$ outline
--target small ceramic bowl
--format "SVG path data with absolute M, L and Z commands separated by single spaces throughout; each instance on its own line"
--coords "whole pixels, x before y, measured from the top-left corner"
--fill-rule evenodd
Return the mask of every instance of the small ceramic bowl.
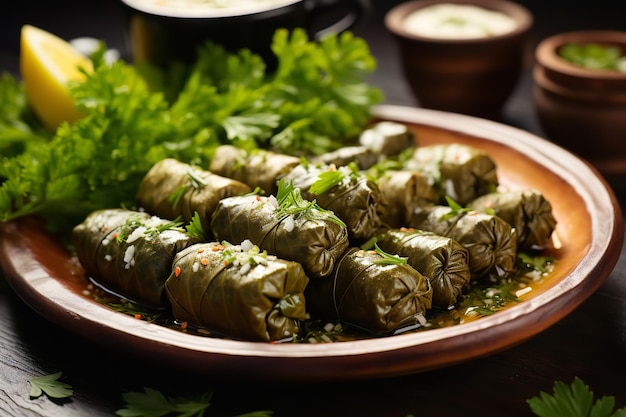
M 605 175 L 626 175 L 626 72 L 602 69 L 591 69 L 576 65 L 565 60 L 559 54 L 560 48 L 567 44 L 594 44 L 618 47 L 626 55 L 626 32 L 612 31 L 578 31 L 558 34 L 545 39 L 538 44 L 535 56 L 533 97 L 537 116 L 546 136 L 554 142 L 580 155 L 594 165 Z
M 359 21 L 370 9 L 369 0 L 346 0 L 309 2 L 305 0 L 263 0 L 233 1 L 225 7 L 210 7 L 214 2 L 191 0 L 121 0 L 128 17 L 129 47 L 135 63 L 148 63 L 162 67 L 169 65 L 172 61 L 191 62 L 195 59 L 198 46 L 208 40 L 214 41 L 233 52 L 246 48 L 262 56 L 266 62 L 270 62 L 274 57 L 270 48 L 274 33 L 279 28 L 294 29 L 299 27 L 306 29 L 312 39 L 317 38 L 326 33 L 339 33 L 350 28 Z
M 494 119 L 500 118 L 503 107 L 517 85 L 523 67 L 524 51 L 526 36 L 533 23 L 533 16 L 524 6 L 505 0 L 413 0 L 399 5 L 389 11 L 385 18 L 385 25 L 397 41 L 405 77 L 419 104 L 423 107 L 462 113 Z M 423 21 L 412 29 L 407 25 L 408 19 L 416 12 L 442 5 L 476 6 L 480 10 L 507 16 L 512 25 L 505 33 L 494 32 L 477 37 L 468 37 L 467 33 L 432 36 L 425 33 L 417 33 L 414 29 L 429 27 L 435 29 L 433 24 Z M 487 23 L 494 21 L 494 15 L 486 18 Z M 469 14 L 467 20 L 473 19 Z

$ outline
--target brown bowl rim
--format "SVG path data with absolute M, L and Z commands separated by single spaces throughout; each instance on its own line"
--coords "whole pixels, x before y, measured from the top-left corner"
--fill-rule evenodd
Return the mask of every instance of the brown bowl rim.
M 504 39 L 518 37 L 528 33 L 534 22 L 534 18 L 532 14 L 528 9 L 521 5 L 507 0 L 413 0 L 397 5 L 387 12 L 384 19 L 384 24 L 389 31 L 397 36 L 418 41 L 436 44 L 451 44 L 455 43 L 468 44 L 473 44 L 500 41 Z M 470 4 L 505 13 L 514 19 L 517 23 L 517 27 L 513 30 L 500 35 L 478 38 L 440 38 L 421 36 L 404 29 L 402 22 L 408 14 L 416 10 L 437 4 L 451 4 Z
M 556 34 L 548 37 L 539 42 L 535 50 L 535 60 L 537 64 L 549 71 L 560 73 L 567 76 L 586 79 L 611 80 L 622 80 L 626 81 L 626 72 L 622 72 L 606 70 L 590 69 L 578 66 L 563 59 L 558 55 L 558 48 L 570 42 L 587 42 L 621 44 L 626 50 L 626 32 L 611 30 L 585 30 L 583 31 L 573 31 Z

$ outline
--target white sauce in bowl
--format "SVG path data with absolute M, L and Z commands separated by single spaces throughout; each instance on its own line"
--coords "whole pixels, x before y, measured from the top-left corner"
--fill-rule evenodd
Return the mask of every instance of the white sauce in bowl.
M 490 37 L 504 34 L 513 31 L 517 25 L 514 19 L 504 13 L 472 5 L 449 3 L 451 4 L 440 4 L 429 6 L 411 13 L 404 19 L 404 26 L 406 30 L 413 34 L 425 37 L 448 39 L 465 39 Z
M 135 9 L 149 13 L 166 16 L 179 17 L 221 17 L 242 15 L 256 13 L 296 3 L 302 0 L 122 0 L 129 6 Z

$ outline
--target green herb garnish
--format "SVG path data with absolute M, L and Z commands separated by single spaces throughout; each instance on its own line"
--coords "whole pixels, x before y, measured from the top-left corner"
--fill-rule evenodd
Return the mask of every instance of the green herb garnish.
M 319 153 L 341 146 L 360 132 L 370 120 L 372 106 L 382 100 L 382 91 L 364 83 L 366 75 L 375 68 L 375 61 L 365 41 L 347 32 L 318 41 L 309 40 L 305 30 L 297 29 L 291 32 L 281 29 L 276 32 L 272 44 L 277 60 L 277 70 L 269 75 L 261 58 L 247 50 L 234 54 L 210 42 L 200 47 L 196 64 L 185 69 L 177 91 L 165 91 L 172 83 L 159 83 L 152 80 L 170 80 L 168 74 L 148 78 L 142 70 L 119 61 L 109 64 L 96 54 L 93 74 L 72 88 L 71 93 L 84 117 L 73 124 L 63 124 L 49 140 L 38 139 L 38 127 L 24 111 L 25 93 L 10 76 L 0 78 L 3 103 L 14 103 L 3 115 L 10 119 L 0 120 L 0 139 L 4 132 L 11 134 L 11 143 L 5 146 L 0 143 L 0 221 L 7 221 L 31 214 L 46 216 L 49 228 L 68 230 L 94 210 L 133 203 L 139 183 L 153 165 L 166 157 L 201 166 L 207 166 L 217 146 L 228 143 L 246 149 L 274 147 L 282 152 L 294 154 Z
M 626 417 L 626 408 L 622 408 L 618 410 L 614 411 L 615 403 L 615 398 L 611 396 L 604 396 L 598 399 L 594 403 L 594 394 L 582 380 L 576 377 L 569 387 L 564 382 L 558 381 L 554 382 L 553 394 L 549 394 L 542 392 L 537 396 L 526 400 L 534 414 L 541 417 Z
M 202 417 L 205 411 L 211 404 L 212 393 L 210 392 L 194 399 L 174 398 L 168 398 L 159 391 L 145 387 L 143 392 L 131 392 L 125 393 L 122 395 L 127 407 L 116 411 L 116 415 L 123 417 L 156 417 L 172 415 L 183 417 Z
M 194 212 L 191 222 L 184 227 L 188 235 L 192 237 L 195 237 L 203 241 L 207 241 L 208 239 L 203 228 L 200 217 L 198 212 Z
M 328 169 L 318 175 L 318 179 L 313 183 L 309 189 L 310 192 L 315 195 L 319 195 L 324 193 L 339 184 L 347 178 L 354 179 L 358 179 L 360 176 L 358 165 L 354 162 L 350 162 L 347 166 L 336 168 L 333 166 L 329 166 Z
M 390 254 L 384 251 L 379 247 L 377 243 L 374 243 L 374 249 L 377 254 L 382 258 L 374 262 L 375 264 L 380 265 L 398 265 L 407 264 L 407 259 L 409 258 Z
M 444 221 L 449 219 L 455 216 L 460 214 L 465 213 L 472 211 L 470 208 L 463 207 L 450 197 L 445 195 L 445 199 L 450 209 L 450 211 L 440 216 L 439 221 Z
M 59 372 L 52 374 L 39 377 L 34 377 L 28 380 L 31 386 L 30 392 L 29 394 L 31 398 L 36 398 L 45 393 L 49 398 L 59 399 L 71 397 L 73 394 L 73 390 L 70 384 L 59 381 L 63 373 L 59 371 Z
M 294 186 L 292 181 L 286 183 L 284 179 L 280 179 L 278 183 L 278 188 L 276 197 L 277 203 L 276 214 L 278 219 L 287 216 L 303 216 L 306 220 L 323 221 L 328 220 L 345 228 L 345 223 L 335 215 L 332 211 L 321 208 L 316 201 L 308 201 L 303 198 L 299 189 Z

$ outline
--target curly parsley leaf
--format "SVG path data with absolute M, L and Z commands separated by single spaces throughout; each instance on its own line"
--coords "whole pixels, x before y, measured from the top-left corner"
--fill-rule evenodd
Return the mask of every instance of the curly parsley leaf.
M 59 381 L 63 373 L 59 371 L 60 372 L 39 377 L 34 377 L 28 380 L 31 386 L 30 392 L 29 394 L 31 398 L 36 398 L 45 393 L 48 397 L 58 399 L 67 398 L 73 396 L 73 390 L 70 384 Z
M 175 398 L 168 398 L 157 390 L 145 387 L 143 392 L 129 392 L 122 395 L 123 399 L 126 403 L 126 408 L 121 409 L 116 411 L 116 415 L 123 417 L 159 417 L 171 415 L 175 415 L 179 417 L 202 417 L 205 411 L 210 405 L 212 393 L 208 393 L 198 398 L 193 399 Z
M 163 417 L 167 416 L 186 417 L 202 417 L 205 411 L 210 407 L 213 394 L 212 392 L 208 392 L 197 398 L 171 398 L 167 397 L 157 390 L 145 387 L 143 392 L 129 392 L 122 395 L 123 399 L 126 403 L 126 407 L 116 411 L 116 415 L 123 417 Z M 236 416 L 239 417 L 270 417 L 274 414 L 270 411 L 257 411 Z
M 542 392 L 536 397 L 530 398 L 527 402 L 534 414 L 540 417 L 560 417 L 564 416 L 573 417 L 626 417 L 626 407 L 613 412 L 616 403 L 614 397 L 608 396 L 603 396 L 594 402 L 594 394 L 582 380 L 576 377 L 570 386 L 561 381 L 555 381 L 553 389 L 554 391 L 552 395 Z

